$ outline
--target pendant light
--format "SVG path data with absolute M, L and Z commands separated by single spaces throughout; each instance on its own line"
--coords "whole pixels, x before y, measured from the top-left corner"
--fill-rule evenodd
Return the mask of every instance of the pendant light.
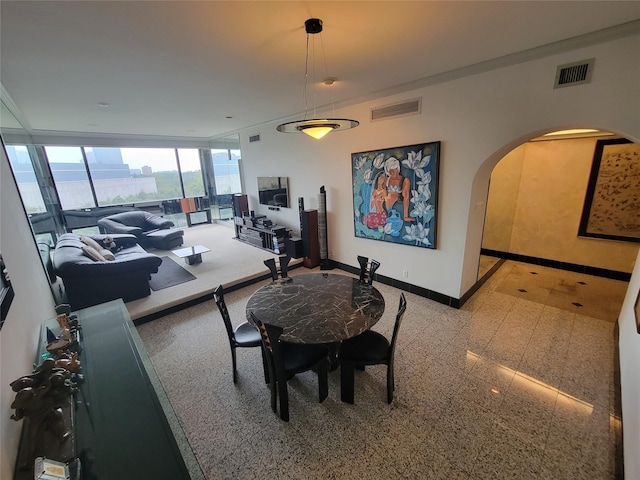
M 322 32 L 322 19 L 311 18 L 305 21 L 306 41 L 305 80 L 304 88 L 305 108 L 305 118 L 302 120 L 280 124 L 277 128 L 278 131 L 284 133 L 304 133 L 316 139 L 320 139 L 330 132 L 338 130 L 345 130 L 357 127 L 360 123 L 356 120 L 337 118 L 325 118 L 307 119 L 307 94 L 307 85 L 309 66 L 309 40 L 310 36 Z M 332 77 L 328 77 L 325 81 L 325 84 L 330 85 L 336 80 Z

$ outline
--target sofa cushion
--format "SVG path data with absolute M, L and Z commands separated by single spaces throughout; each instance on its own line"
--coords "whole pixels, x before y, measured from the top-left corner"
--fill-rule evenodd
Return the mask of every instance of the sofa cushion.
M 98 244 L 98 242 L 91 238 L 86 236 L 87 235 L 80 235 L 80 240 L 81 242 L 97 251 L 99 251 L 103 248 L 102 246 Z
M 114 261 L 115 259 L 115 255 L 111 250 L 105 249 L 101 249 L 99 252 L 104 258 L 107 261 Z
M 82 250 L 85 255 L 91 259 L 95 261 L 106 261 L 106 260 L 100 253 L 100 252 L 91 246 L 87 245 L 83 245 Z

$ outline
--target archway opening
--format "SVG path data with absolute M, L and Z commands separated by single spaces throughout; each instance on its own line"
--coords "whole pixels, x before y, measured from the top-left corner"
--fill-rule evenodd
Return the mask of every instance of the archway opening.
M 640 146 L 608 131 L 558 131 L 533 138 L 512 149 L 494 165 L 490 175 L 478 271 L 478 282 L 483 283 L 507 260 L 536 265 L 540 271 L 549 268 L 625 281 L 630 278 L 640 245 Z M 521 268 L 523 272 L 533 270 L 526 266 Z M 611 313 L 614 319 L 619 310 Z M 618 303 L 622 303 L 623 291 Z

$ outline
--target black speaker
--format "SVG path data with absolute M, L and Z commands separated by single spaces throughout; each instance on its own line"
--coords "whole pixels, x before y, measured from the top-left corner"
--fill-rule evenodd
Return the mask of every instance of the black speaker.
M 307 268 L 314 268 L 320 264 L 320 253 L 318 233 L 318 210 L 304 210 L 302 213 L 302 220 L 301 227 L 303 244 L 304 264 Z
M 298 199 L 299 219 L 301 235 L 302 237 L 302 216 L 304 209 L 304 201 L 303 197 L 299 197 Z
M 304 256 L 303 240 L 299 237 L 290 237 L 285 240 L 286 250 L 286 254 L 294 258 L 300 258 Z
M 246 194 L 235 194 L 233 197 L 233 211 L 235 217 L 242 217 L 244 212 L 249 212 L 248 203 L 248 198 Z

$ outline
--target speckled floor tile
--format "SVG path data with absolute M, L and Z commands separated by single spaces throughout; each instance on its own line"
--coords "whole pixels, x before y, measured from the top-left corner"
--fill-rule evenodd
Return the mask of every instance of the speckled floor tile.
M 214 302 L 205 302 L 137 327 L 179 421 L 206 479 L 252 479 L 269 474 L 271 478 L 330 479 L 434 479 L 461 480 L 506 479 L 616 479 L 616 451 L 621 440 L 621 422 L 616 413 L 615 348 L 614 325 L 604 312 L 619 312 L 621 283 L 508 261 L 500 267 L 459 311 L 407 292 L 408 308 L 399 334 L 395 362 L 396 389 L 392 405 L 386 403 L 386 366 L 374 366 L 355 373 L 355 405 L 340 402 L 340 370 L 329 373 L 329 396 L 321 405 L 317 400 L 317 377 L 311 371 L 289 380 L 290 422 L 284 422 L 270 409 L 270 392 L 264 380 L 259 349 L 238 349 L 238 384 L 232 384 L 230 350 L 224 327 Z M 389 307 L 374 329 L 390 337 L 400 291 L 386 285 L 378 286 Z M 246 301 L 261 283 L 226 294 L 226 301 L 234 324 L 244 321 Z M 583 298 L 590 287 L 607 293 L 594 303 Z M 565 306 L 578 298 L 584 306 Z

